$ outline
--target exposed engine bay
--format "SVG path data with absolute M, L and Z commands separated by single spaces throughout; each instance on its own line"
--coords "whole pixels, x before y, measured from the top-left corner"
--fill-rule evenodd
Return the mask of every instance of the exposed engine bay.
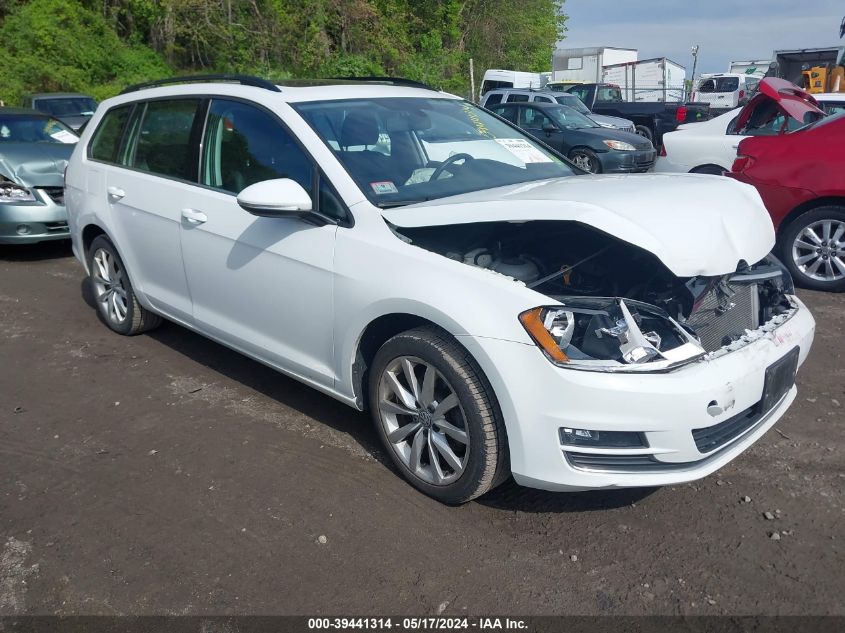
M 751 265 L 742 261 L 735 273 L 718 277 L 676 277 L 654 254 L 585 225 L 566 221 L 531 221 L 519 223 L 495 222 L 416 228 L 392 228 L 401 238 L 417 246 L 461 262 L 510 277 L 562 304 L 537 309 L 536 314 L 519 316 L 527 331 L 555 362 L 570 362 L 604 372 L 631 365 L 648 365 L 649 370 L 668 367 L 731 347 L 774 319 L 784 321 L 795 307 L 786 295 L 794 294 L 791 277 L 773 256 Z

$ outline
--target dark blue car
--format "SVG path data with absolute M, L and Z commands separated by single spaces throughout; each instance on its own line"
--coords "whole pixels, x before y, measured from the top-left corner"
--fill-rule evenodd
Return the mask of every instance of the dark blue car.
M 497 104 L 488 109 L 517 125 L 531 135 L 565 155 L 583 170 L 592 173 L 621 173 L 646 172 L 653 166 L 656 156 L 656 152 L 651 142 L 642 136 L 620 130 L 601 127 L 586 116 L 567 106 L 552 104 L 531 102 Z

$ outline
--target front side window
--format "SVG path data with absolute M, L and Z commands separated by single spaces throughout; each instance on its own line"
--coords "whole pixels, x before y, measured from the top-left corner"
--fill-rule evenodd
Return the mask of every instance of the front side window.
M 586 106 L 578 97 L 573 94 L 563 94 L 556 97 L 556 101 L 560 104 L 570 107 L 583 114 L 588 115 L 592 113 L 590 111 Z
M 314 170 L 310 160 L 279 121 L 266 111 L 245 103 L 220 99 L 214 99 L 209 110 L 203 146 L 201 177 L 202 184 L 236 194 L 251 184 L 271 179 L 288 178 L 294 180 L 310 193 L 312 188 Z
M 560 128 L 573 130 L 578 129 L 598 128 L 600 126 L 591 119 L 575 110 L 566 106 L 559 105 L 554 107 L 545 108 L 543 112 L 549 118 Z
M 41 115 L 0 115 L 0 143 L 64 143 L 73 144 L 79 140 L 77 135 L 69 128 L 57 120 Z
M 159 175 L 187 180 L 195 180 L 196 160 L 191 141 L 192 132 L 196 124 L 199 100 L 192 99 L 150 101 L 144 106 L 131 136 L 131 143 L 125 162 L 130 167 Z
M 507 102 L 529 102 L 529 95 L 517 93 L 513 93 L 508 96 Z
M 126 105 L 111 109 L 105 114 L 93 136 L 89 148 L 89 157 L 96 160 L 107 162 L 114 162 L 125 125 L 131 111 L 132 105 Z
M 297 103 L 292 105 L 332 151 L 361 190 L 373 204 L 384 207 L 401 205 L 521 182 L 574 175 L 572 170 L 556 155 L 529 137 L 498 119 L 485 110 L 463 100 L 443 98 L 371 98 Z

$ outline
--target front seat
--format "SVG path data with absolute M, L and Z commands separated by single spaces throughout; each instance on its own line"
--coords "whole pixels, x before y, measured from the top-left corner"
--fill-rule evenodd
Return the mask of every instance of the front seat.
M 373 151 L 368 148 L 377 144 L 379 140 L 380 130 L 378 119 L 374 112 L 363 110 L 355 110 L 348 113 L 342 124 L 340 138 L 341 153 L 340 158 L 355 179 L 363 183 L 371 183 L 394 180 L 392 172 L 390 158 L 379 152 Z M 365 149 L 356 149 L 361 147 Z

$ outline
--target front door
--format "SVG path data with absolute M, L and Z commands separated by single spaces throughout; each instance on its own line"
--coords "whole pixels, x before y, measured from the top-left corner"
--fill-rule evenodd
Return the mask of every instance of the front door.
M 333 369 L 333 255 L 337 224 L 319 226 L 294 218 L 270 218 L 251 215 L 237 204 L 236 195 L 250 184 L 276 178 L 291 178 L 303 186 L 316 203 L 318 180 L 314 165 L 277 117 L 259 106 L 238 101 L 214 98 L 210 104 L 204 133 L 199 186 L 193 187 L 188 200 L 183 203 L 181 237 L 184 263 L 193 304 L 194 321 L 200 329 L 228 344 L 298 376 L 327 387 L 332 387 L 336 373 Z

